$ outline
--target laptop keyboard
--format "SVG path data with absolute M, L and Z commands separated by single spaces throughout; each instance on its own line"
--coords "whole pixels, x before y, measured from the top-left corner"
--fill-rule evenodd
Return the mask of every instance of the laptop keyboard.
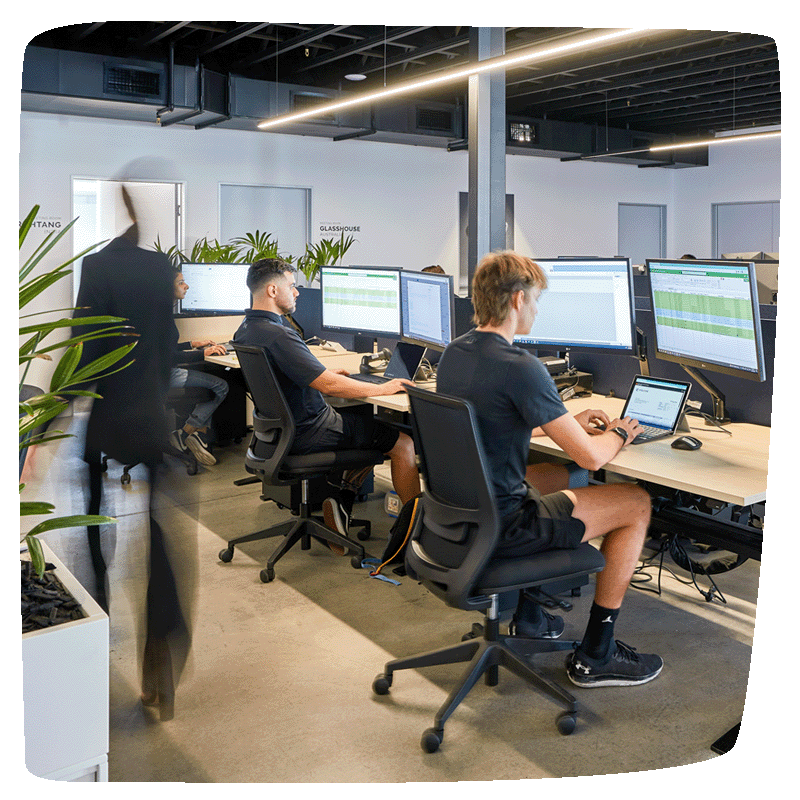
M 650 426 L 642 425 L 642 430 L 635 438 L 632 442 L 632 444 L 638 444 L 654 440 L 655 439 L 668 436 L 670 432 L 660 428 Z
M 382 375 L 372 374 L 365 374 L 357 373 L 349 375 L 349 377 L 366 382 L 378 384 L 386 382 L 390 379 Z

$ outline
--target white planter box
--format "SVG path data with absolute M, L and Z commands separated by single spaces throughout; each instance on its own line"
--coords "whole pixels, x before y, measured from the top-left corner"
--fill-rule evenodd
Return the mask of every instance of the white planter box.
M 43 630 L 22 634 L 24 722 L 26 768 L 35 776 L 57 780 L 108 781 L 107 759 L 109 736 L 109 631 L 108 616 L 43 542 L 46 560 L 56 566 L 55 574 L 83 608 L 86 617 Z

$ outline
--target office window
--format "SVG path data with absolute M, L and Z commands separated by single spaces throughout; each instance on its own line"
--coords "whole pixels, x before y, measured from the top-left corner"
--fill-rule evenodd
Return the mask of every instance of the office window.
M 620 203 L 618 209 L 618 249 L 616 254 L 631 258 L 631 265 L 642 265 L 647 258 L 666 257 L 666 206 L 658 205 Z
M 726 253 L 741 253 L 762 251 L 768 253 L 779 253 L 779 242 L 780 202 L 774 202 L 752 202 L 717 204 L 712 204 L 712 245 L 713 257 L 717 258 Z
M 117 237 L 131 225 L 131 220 L 122 200 L 120 181 L 74 178 L 72 182 L 72 218 L 78 218 L 72 230 L 73 254 L 81 252 L 88 247 Z M 138 218 L 139 228 L 139 246 L 154 250 L 157 240 L 164 251 L 182 241 L 180 208 L 182 204 L 182 184 L 137 181 L 124 183 L 130 192 Z M 76 298 L 80 282 L 81 260 L 73 266 L 73 298 Z
M 220 242 L 228 242 L 232 239 L 256 232 L 271 234 L 273 240 L 277 239 L 280 252 L 299 257 L 305 252 L 306 245 L 310 240 L 310 215 L 311 193 L 310 188 L 252 185 L 220 184 L 219 222 Z

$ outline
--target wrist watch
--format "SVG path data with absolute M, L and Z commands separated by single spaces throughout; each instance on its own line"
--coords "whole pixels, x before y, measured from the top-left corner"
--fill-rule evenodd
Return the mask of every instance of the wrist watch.
M 618 435 L 622 439 L 624 443 L 627 443 L 629 436 L 628 432 L 623 428 L 618 426 L 611 429 L 611 431 Z

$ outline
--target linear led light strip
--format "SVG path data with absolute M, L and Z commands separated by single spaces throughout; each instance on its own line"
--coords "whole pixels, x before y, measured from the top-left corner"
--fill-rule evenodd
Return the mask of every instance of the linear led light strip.
M 265 129 L 296 121 L 398 95 L 494 70 L 507 68 L 568 53 L 572 51 L 599 47 L 611 42 L 635 35 L 647 29 L 643 28 L 617 30 L 544 49 L 539 48 L 510 56 L 502 56 L 495 59 L 491 59 L 430 78 L 397 85 L 347 99 L 320 105 L 308 110 L 271 118 L 257 124 L 258 128 Z
M 640 154 L 643 153 L 669 151 L 681 149 L 688 149 L 703 146 L 707 146 L 780 137 L 782 131 L 770 131 L 757 133 L 726 135 L 707 139 L 652 146 L 644 148 L 610 151 L 573 156 L 562 157 L 560 161 L 572 161 Z

